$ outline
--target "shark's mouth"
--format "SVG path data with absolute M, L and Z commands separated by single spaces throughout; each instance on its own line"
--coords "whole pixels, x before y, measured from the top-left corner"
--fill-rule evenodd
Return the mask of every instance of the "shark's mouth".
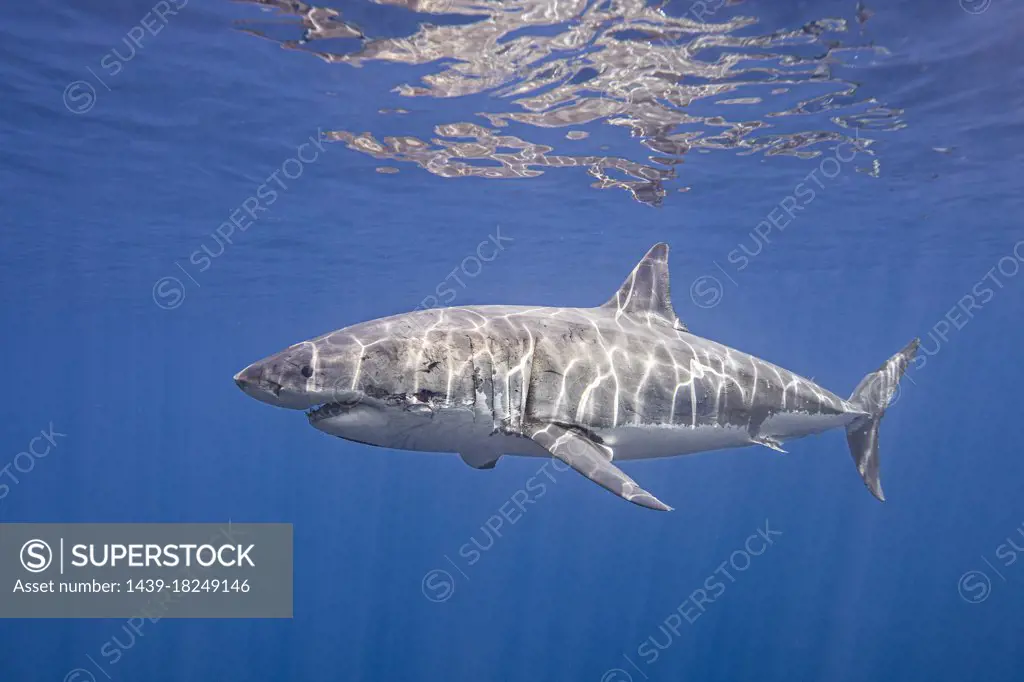
M 349 412 L 363 401 L 357 399 L 349 402 L 329 402 L 313 408 L 306 412 L 307 417 L 310 424 L 314 424 L 325 419 L 333 418 Z

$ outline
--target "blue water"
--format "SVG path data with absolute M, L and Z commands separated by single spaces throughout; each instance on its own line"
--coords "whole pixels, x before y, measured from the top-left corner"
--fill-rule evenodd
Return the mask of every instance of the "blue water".
M 340 19 L 301 5 L 295 14 L 249 3 L 174 0 L 148 3 L 6 3 L 0 11 L 1 271 L 4 386 L 0 394 L 0 464 L 5 466 L 2 522 L 283 522 L 295 524 L 293 620 L 159 620 L 132 638 L 123 620 L 5 620 L 0 627 L 1 680 L 604 680 L 1008 680 L 1020 677 L 1024 595 L 1024 548 L 1020 414 L 1024 236 L 1019 173 L 1024 156 L 1022 7 L 1006 0 L 885 3 L 858 11 L 853 2 L 708 4 L 707 26 L 680 24 L 700 8 L 673 0 L 660 17 L 641 2 L 345 3 Z M 863 489 L 840 431 L 789 443 L 787 456 L 760 448 L 635 463 L 627 471 L 676 510 L 662 515 L 620 501 L 572 472 L 555 475 L 519 514 L 507 503 L 541 467 L 536 460 L 504 458 L 493 471 L 473 471 L 454 456 L 385 451 L 327 437 L 295 413 L 258 404 L 238 391 L 230 377 L 244 366 L 303 338 L 428 304 L 445 282 L 444 303 L 591 306 L 606 301 L 648 247 L 670 242 L 675 308 L 693 331 L 788 367 L 843 395 L 915 335 L 923 348 L 881 430 L 883 505 Z M 48 456 L 16 470 L 13 460 L 42 429 L 64 433 Z M 269 182 L 276 200 L 248 222 L 243 204 Z M 479 244 L 501 231 L 503 249 L 489 263 L 472 260 Z M 247 229 L 223 227 L 231 243 L 211 235 L 234 214 Z

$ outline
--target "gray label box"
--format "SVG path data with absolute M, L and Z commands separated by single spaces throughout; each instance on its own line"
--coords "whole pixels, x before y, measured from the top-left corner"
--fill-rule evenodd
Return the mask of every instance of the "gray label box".
M 228 524 L 0 524 L 0 618 L 220 618 L 292 618 L 293 612 L 292 524 Z

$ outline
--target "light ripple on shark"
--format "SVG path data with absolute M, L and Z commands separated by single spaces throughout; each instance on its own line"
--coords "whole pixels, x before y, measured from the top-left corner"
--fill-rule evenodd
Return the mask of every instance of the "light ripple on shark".
M 619 461 L 679 455 L 755 444 L 781 451 L 785 441 L 844 426 L 855 464 L 870 492 L 884 500 L 879 477 L 878 426 L 919 343 L 916 339 L 862 380 L 846 400 L 811 381 L 761 359 L 692 334 L 674 313 L 669 294 L 668 245 L 654 245 L 607 303 L 595 308 L 558 308 L 493 305 L 422 310 L 361 323 L 292 346 L 238 372 L 234 381 L 249 395 L 270 405 L 308 411 L 309 424 L 329 434 L 368 445 L 407 450 L 458 453 L 473 468 L 490 469 L 502 455 L 553 456 L 622 498 L 651 509 L 671 509 L 618 468 Z

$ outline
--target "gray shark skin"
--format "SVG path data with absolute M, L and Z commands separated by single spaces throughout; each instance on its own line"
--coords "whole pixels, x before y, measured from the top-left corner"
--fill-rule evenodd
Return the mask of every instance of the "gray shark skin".
M 842 398 L 811 381 L 761 359 L 690 333 L 673 311 L 669 294 L 668 245 L 658 243 L 648 252 L 609 301 L 597 308 L 560 308 L 493 305 L 422 310 L 361 323 L 292 346 L 239 372 L 234 380 L 245 393 L 269 405 L 307 410 L 311 426 L 342 439 L 393 449 L 459 453 L 470 467 L 491 469 L 502 454 L 556 457 L 603 487 L 636 504 L 658 510 L 671 510 L 617 467 L 619 461 L 679 455 L 757 444 L 781 451 L 783 442 L 839 427 L 846 427 L 852 455 L 867 487 L 880 500 L 884 499 L 878 474 L 878 425 L 918 344 L 916 339 L 863 380 L 848 399 Z

